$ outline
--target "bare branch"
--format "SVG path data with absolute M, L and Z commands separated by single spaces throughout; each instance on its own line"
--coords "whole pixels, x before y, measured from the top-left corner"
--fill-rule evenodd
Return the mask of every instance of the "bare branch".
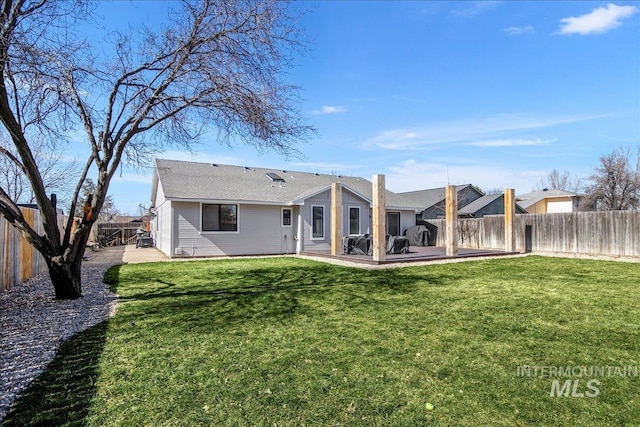
M 640 205 L 640 164 L 633 164 L 630 149 L 618 148 L 608 155 L 600 156 L 600 165 L 595 168 L 593 173 L 589 178 L 590 184 L 587 190 L 587 204 L 596 205 L 599 210 L 619 210 L 638 209 Z
M 110 181 L 123 161 L 139 166 L 151 162 L 155 153 L 167 146 L 174 145 L 189 149 L 205 131 L 213 129 L 227 145 L 233 135 L 261 150 L 271 149 L 286 155 L 297 154 L 297 145 L 305 141 L 314 130 L 303 122 L 297 109 L 297 89 L 283 81 L 284 72 L 290 66 L 292 53 L 301 46 L 290 3 L 280 0 L 187 0 L 169 4 L 172 9 L 162 27 L 133 29 L 125 35 L 109 33 L 114 42 L 112 55 L 98 54 L 73 25 L 74 20 L 92 17 L 84 0 L 5 0 L 1 3 L 0 24 L 0 120 L 9 134 L 15 150 L 7 148 L 14 155 L 3 157 L 18 166 L 27 180 L 44 219 L 45 233 L 39 246 L 49 266 L 58 297 L 73 298 L 80 296 L 79 266 L 91 226 L 108 199 L 107 193 Z M 55 181 L 57 169 L 40 161 L 33 142 L 40 140 L 55 147 L 79 126 L 84 130 L 84 139 L 90 150 L 70 200 L 71 212 L 78 206 L 82 185 L 91 175 L 96 179 L 90 205 L 95 214 L 72 232 L 69 221 L 61 239 L 54 205 L 47 195 L 47 180 Z M 21 227 L 18 213 L 6 202 L 0 212 L 12 218 Z

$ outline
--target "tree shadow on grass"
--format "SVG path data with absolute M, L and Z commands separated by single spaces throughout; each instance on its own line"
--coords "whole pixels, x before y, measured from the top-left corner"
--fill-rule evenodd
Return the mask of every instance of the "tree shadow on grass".
M 167 314 L 171 315 L 172 321 L 167 327 L 181 327 L 193 332 L 209 330 L 213 327 L 224 328 L 238 322 L 271 320 L 286 321 L 302 313 L 308 314 L 316 301 L 331 305 L 339 303 L 342 309 L 358 309 L 364 305 L 389 304 L 389 297 L 416 292 L 416 285 L 445 286 L 449 283 L 431 275 L 418 275 L 392 270 L 367 271 L 318 265 L 281 266 L 228 270 L 211 269 L 211 276 L 205 282 L 193 287 L 183 281 L 184 272 L 173 276 L 162 269 L 155 269 L 153 274 L 137 279 L 144 283 L 134 290 L 122 290 L 120 298 L 123 303 L 130 301 L 144 304 L 144 318 L 154 318 L 166 324 Z M 99 361 L 105 345 L 107 327 L 110 321 L 131 328 L 142 321 L 139 309 L 129 314 L 121 308 L 115 318 L 101 323 L 76 335 L 62 344 L 55 358 L 14 404 L 2 422 L 2 426 L 25 426 L 84 425 L 96 393 L 96 384 L 99 374 Z M 123 283 L 120 279 L 121 266 L 115 266 L 106 273 L 105 280 L 115 293 Z
M 84 425 L 84 421 L 89 413 L 90 407 L 96 391 L 96 382 L 99 375 L 99 361 L 105 343 L 108 321 L 104 321 L 89 329 L 75 335 L 61 345 L 54 359 L 40 376 L 22 393 L 20 397 L 13 405 L 0 425 L 4 427 L 13 426 L 57 426 L 61 425 L 76 426 Z
M 118 319 L 120 324 L 136 322 L 141 312 L 152 323 L 163 323 L 170 316 L 172 329 L 181 326 L 190 331 L 199 329 L 208 330 L 214 327 L 218 329 L 230 327 L 239 322 L 254 321 L 273 321 L 286 322 L 299 315 L 313 316 L 325 314 L 318 306 L 330 307 L 334 306 L 344 310 L 355 310 L 398 303 L 397 296 L 405 296 L 416 292 L 418 286 L 441 286 L 446 283 L 433 275 L 422 275 L 396 270 L 375 270 L 371 271 L 321 265 L 285 266 L 222 270 L 214 267 L 209 272 L 200 270 L 191 276 L 182 272 L 173 274 L 159 270 L 155 271 L 145 270 L 136 280 L 145 283 L 120 291 L 120 301 L 124 304 L 131 302 L 138 305 L 138 309 L 130 311 L 123 309 L 119 312 Z M 116 293 L 121 284 L 114 269 L 111 289 Z M 405 304 L 412 300 L 400 298 Z

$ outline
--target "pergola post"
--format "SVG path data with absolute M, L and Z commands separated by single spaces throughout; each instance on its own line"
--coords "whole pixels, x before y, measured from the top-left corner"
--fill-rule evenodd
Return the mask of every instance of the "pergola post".
M 338 255 L 343 253 L 342 230 L 343 215 L 342 194 L 342 183 L 332 183 L 331 188 L 331 255 Z
M 455 185 L 448 185 L 446 188 L 446 256 L 458 256 L 458 231 L 457 227 L 458 217 L 458 209 L 457 190 Z
M 504 202 L 505 224 L 505 252 L 515 252 L 516 243 L 515 242 L 515 190 L 507 188 L 504 193 Z
M 385 176 L 380 174 L 373 176 L 372 183 L 372 198 L 373 206 L 372 210 L 373 242 L 373 261 L 384 261 L 386 257 L 386 204 L 385 181 Z

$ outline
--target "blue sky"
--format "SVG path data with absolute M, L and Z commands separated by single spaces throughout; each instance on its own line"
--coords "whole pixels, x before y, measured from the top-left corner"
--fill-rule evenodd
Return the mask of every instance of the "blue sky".
M 303 3 L 310 9 L 301 22 L 310 50 L 306 56 L 298 57 L 287 79 L 302 88 L 300 110 L 310 125 L 317 127 L 318 135 L 299 147 L 305 158 L 288 160 L 275 153 L 258 153 L 250 146 L 239 145 L 232 149 L 217 143 L 214 133 L 204 137 L 194 155 L 176 151 L 164 152 L 160 157 L 167 158 L 359 176 L 371 179 L 372 174 L 385 174 L 388 190 L 405 191 L 472 182 L 485 190 L 515 188 L 517 194 L 528 192 L 554 169 L 585 178 L 598 163 L 599 157 L 619 147 L 637 147 L 640 142 L 640 2 L 484 1 L 480 2 L 324 1 Z M 123 168 L 122 174 L 113 179 L 110 190 L 120 211 L 135 213 L 139 204 L 150 205 L 151 170 L 134 171 Z M 153 9 L 153 2 L 134 3 L 141 12 Z M 114 14 L 128 2 L 109 3 Z

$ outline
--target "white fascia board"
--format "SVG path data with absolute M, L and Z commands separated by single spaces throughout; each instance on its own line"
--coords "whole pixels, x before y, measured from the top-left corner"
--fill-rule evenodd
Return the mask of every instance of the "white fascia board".
M 170 197 L 165 198 L 175 202 L 191 202 L 195 203 L 216 204 L 247 204 L 252 205 L 285 206 L 301 205 L 303 203 L 296 203 L 296 201 L 283 202 L 279 201 L 265 201 L 251 200 L 229 199 L 212 199 L 190 198 Z

